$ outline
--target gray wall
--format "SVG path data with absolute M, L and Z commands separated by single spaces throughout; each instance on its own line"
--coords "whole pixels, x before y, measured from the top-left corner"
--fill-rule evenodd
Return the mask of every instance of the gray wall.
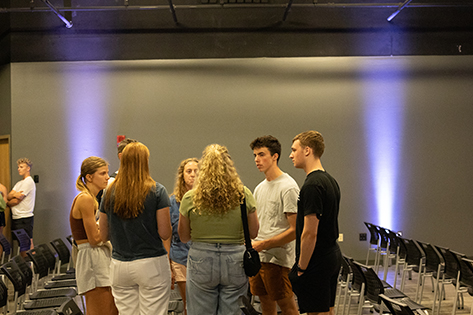
M 340 232 L 344 234 L 341 250 L 357 259 L 364 259 L 368 243 L 358 241 L 358 233 L 367 231 L 362 221 L 375 223 L 397 231 L 402 230 L 405 236 L 447 247 L 473 255 L 472 203 L 473 151 L 470 141 L 473 130 L 473 56 L 458 57 L 312 58 L 123 61 L 91 62 L 11 63 L 12 115 L 12 160 L 28 155 L 34 162 L 32 173 L 39 176 L 35 214 L 35 242 L 39 243 L 70 234 L 68 216 L 82 159 L 91 155 L 100 155 L 110 161 L 112 172 L 118 167 L 115 142 L 118 134 L 141 140 L 150 148 L 152 176 L 171 191 L 178 162 L 190 156 L 199 157 L 206 144 L 217 143 L 227 145 L 245 184 L 252 190 L 263 177 L 256 169 L 249 143 L 257 136 L 271 134 L 279 138 L 283 146 L 280 166 L 302 185 L 305 175 L 302 170 L 295 170 L 288 158 L 292 137 L 303 130 L 316 129 L 324 134 L 327 148 L 322 160 L 326 170 L 338 179 L 342 192 Z M 379 186 L 371 179 L 385 171 L 394 175 L 383 175 L 381 181 L 391 178 L 397 183 L 387 190 L 392 192 L 393 220 L 380 219 L 374 197 Z M 383 146 L 375 140 L 383 137 L 387 140 Z M 384 171 L 373 168 L 387 162 Z M 13 183 L 20 179 L 13 168 Z M 389 197 L 382 197 L 381 202 L 390 201 Z

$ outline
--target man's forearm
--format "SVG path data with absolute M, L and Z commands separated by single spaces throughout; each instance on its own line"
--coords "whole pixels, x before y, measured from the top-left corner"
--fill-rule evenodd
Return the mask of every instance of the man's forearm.
M 263 250 L 272 249 L 270 248 L 280 247 L 294 240 L 295 240 L 295 230 L 294 230 L 290 228 L 285 231 L 269 239 L 264 240 L 259 242 L 254 242 L 255 245 L 260 249 L 259 251 Z M 255 249 L 258 251 L 257 247 Z
M 308 265 L 314 251 L 317 238 L 317 236 L 306 233 L 302 233 L 301 238 L 301 244 L 299 261 L 299 265 L 302 269 L 306 269 Z
M 22 201 L 16 198 L 11 198 L 13 199 L 8 200 L 7 204 L 10 208 L 15 206 L 19 204 Z

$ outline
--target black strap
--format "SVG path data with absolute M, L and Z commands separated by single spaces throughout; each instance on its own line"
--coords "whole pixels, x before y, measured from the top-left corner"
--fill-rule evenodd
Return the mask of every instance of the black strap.
M 249 230 L 248 223 L 247 214 L 246 201 L 244 197 L 243 202 L 240 206 L 241 210 L 241 214 L 244 232 L 245 239 L 245 243 L 246 249 L 248 249 L 252 248 L 251 241 L 249 234 Z

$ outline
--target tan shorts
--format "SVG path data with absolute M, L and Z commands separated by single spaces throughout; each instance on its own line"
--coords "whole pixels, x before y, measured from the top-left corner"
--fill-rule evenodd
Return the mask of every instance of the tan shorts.
M 259 272 L 256 276 L 249 278 L 250 288 L 252 294 L 258 296 L 269 296 L 271 300 L 276 301 L 293 296 L 292 287 L 288 277 L 289 268 L 270 263 L 263 263 Z
M 178 263 L 171 260 L 172 267 L 174 272 L 175 280 L 177 282 L 186 282 L 186 274 L 187 270 L 186 266 Z

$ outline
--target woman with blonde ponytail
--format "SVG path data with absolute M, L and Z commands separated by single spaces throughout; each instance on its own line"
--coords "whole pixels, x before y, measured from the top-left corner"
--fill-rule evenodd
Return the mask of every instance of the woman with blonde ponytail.
M 106 191 L 100 209 L 100 230 L 103 242 L 110 239 L 113 246 L 111 269 L 112 292 L 117 306 L 121 315 L 167 315 L 171 286 L 171 274 L 169 262 L 162 240 L 168 240 L 171 235 L 171 227 L 169 209 L 170 204 L 168 195 L 164 186 L 154 181 L 151 177 L 149 171 L 149 149 L 141 143 L 137 142 L 128 144 L 122 153 L 119 170 L 116 178 Z
M 109 278 L 110 270 L 110 250 L 101 240 L 99 229 L 95 219 L 95 215 L 98 207 L 96 197 L 99 192 L 106 187 L 109 179 L 108 172 L 108 163 L 100 157 L 89 157 L 82 162 L 81 168 L 81 172 L 76 182 L 76 187 L 80 192 L 74 199 L 71 209 L 70 216 L 70 224 L 73 237 L 77 244 L 78 250 L 76 264 L 76 276 L 79 295 L 84 293 L 86 300 L 87 315 L 104 314 L 118 314 L 111 291 Z
M 249 189 L 244 186 L 239 177 L 226 147 L 216 144 L 206 146 L 199 164 L 199 170 L 194 188 L 186 193 L 181 200 L 179 223 L 178 228 L 180 239 L 184 242 L 192 240 L 187 261 L 187 311 L 189 315 L 215 314 L 234 315 L 241 314 L 239 302 L 240 296 L 247 294 L 248 280 L 243 268 L 244 236 L 240 205 L 242 201 L 246 203 L 249 230 L 251 239 L 257 236 L 259 225 L 256 213 L 255 200 Z

